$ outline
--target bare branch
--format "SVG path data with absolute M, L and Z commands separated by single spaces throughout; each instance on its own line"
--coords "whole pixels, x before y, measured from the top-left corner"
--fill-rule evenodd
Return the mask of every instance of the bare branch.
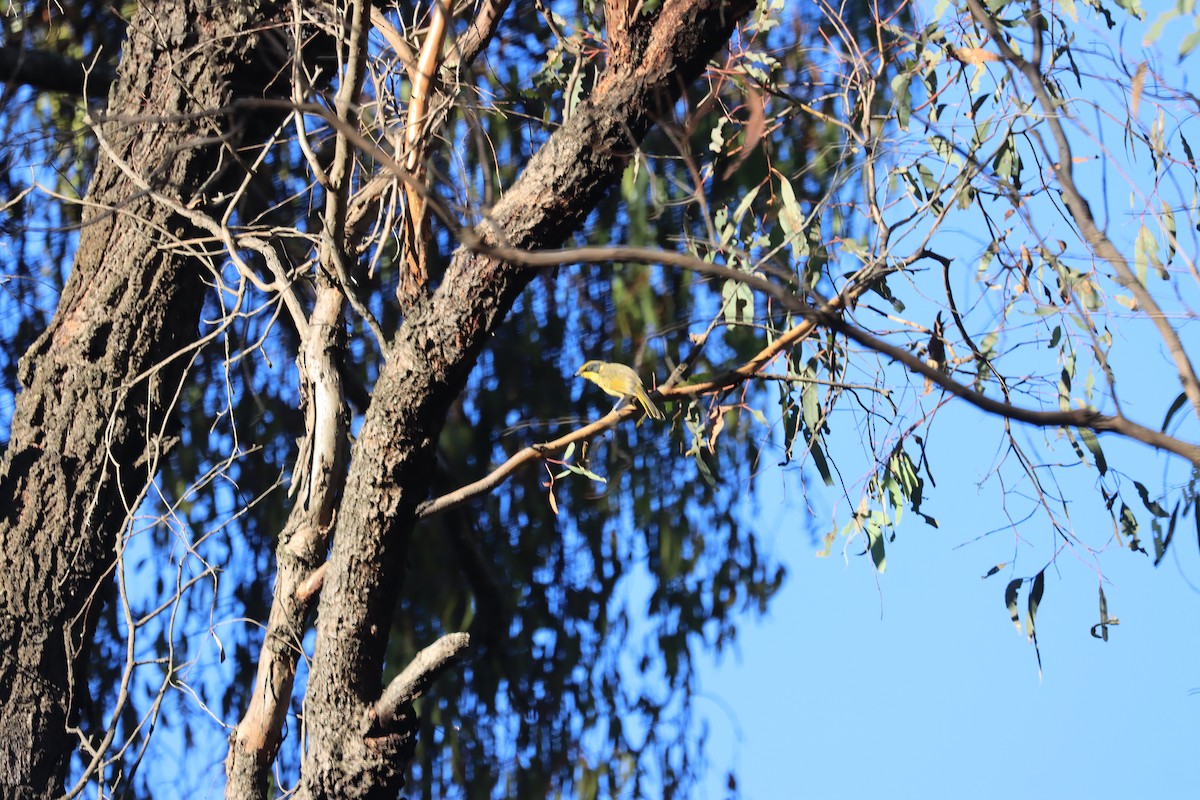
M 408 706 L 416 699 L 449 667 L 464 656 L 470 644 L 470 636 L 466 633 L 451 633 L 443 636 L 427 647 L 421 650 L 404 669 L 384 690 L 373 710 L 377 730 L 389 731 L 397 720 L 404 715 Z

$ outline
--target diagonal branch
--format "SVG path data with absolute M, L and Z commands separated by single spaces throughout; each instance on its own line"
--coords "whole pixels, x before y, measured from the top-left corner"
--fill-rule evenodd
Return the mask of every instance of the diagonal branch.
M 893 345 L 846 321 L 841 314 L 872 286 L 872 280 L 856 281 L 819 309 L 778 284 L 751 273 L 710 262 L 690 255 L 644 247 L 585 247 L 531 252 L 512 247 L 478 245 L 479 251 L 522 267 L 542 269 L 570 264 L 639 263 L 672 266 L 712 277 L 739 281 L 769 296 L 803 319 L 744 364 L 703 382 L 658 389 L 652 396 L 666 400 L 704 395 L 728 390 L 762 374 L 763 368 L 779 353 L 799 343 L 823 326 L 896 361 L 983 411 L 1003 418 L 1044 427 L 1074 427 L 1114 433 L 1184 457 L 1200 467 L 1200 447 L 1131 421 L 1120 414 L 1112 416 L 1085 409 L 1061 411 L 1034 410 L 993 399 L 955 381 L 904 348 Z M 441 513 L 499 486 L 520 467 L 604 432 L 626 418 L 640 416 L 635 407 L 627 406 L 555 439 L 527 446 L 485 476 L 419 506 L 417 513 L 420 519 Z M 922 250 L 903 261 L 908 262 L 935 255 Z
M 470 636 L 465 633 L 451 633 L 443 636 L 432 644 L 418 652 L 411 662 L 388 684 L 373 709 L 377 727 L 387 730 L 402 716 L 411 713 L 410 704 L 425 692 L 440 675 L 464 655 L 470 644 Z

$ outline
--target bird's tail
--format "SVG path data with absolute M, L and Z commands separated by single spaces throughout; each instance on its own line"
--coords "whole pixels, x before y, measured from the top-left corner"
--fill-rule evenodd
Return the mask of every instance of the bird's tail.
M 637 386 L 636 397 L 646 412 L 652 419 L 661 420 L 666 419 L 663 413 L 650 398 L 645 390 Z

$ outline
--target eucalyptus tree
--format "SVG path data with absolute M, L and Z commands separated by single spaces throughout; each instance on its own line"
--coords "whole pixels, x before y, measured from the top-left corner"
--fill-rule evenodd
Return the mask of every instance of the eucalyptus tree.
M 680 0 L 561 3 L 172 2 L 27 4 L 5 18 L 5 243 L 13 253 L 3 314 L 5 391 L 11 414 L 0 478 L 0 688 L 0 780 L 13 796 L 188 790 L 225 783 L 228 796 L 394 796 L 406 780 L 428 796 L 684 795 L 701 772 L 703 737 L 691 715 L 696 653 L 727 647 L 744 615 L 764 610 L 785 576 L 758 539 L 752 506 L 774 463 L 815 495 L 825 483 L 833 518 L 800 521 L 826 553 L 840 538 L 882 571 L 903 515 L 933 525 L 934 468 L 925 445 L 945 406 L 991 415 L 1005 505 L 1032 502 L 1062 549 L 1094 556 L 1114 541 L 1161 557 L 1195 503 L 1197 385 L 1183 334 L 1195 293 L 1196 166 L 1188 138 L 1192 98 L 1155 59 L 1078 45 L 1076 15 L 1102 30 L 1137 4 L 1062 6 L 942 1 L 923 18 L 906 7 Z M 1138 368 L 1160 385 L 1161 420 L 1127 416 L 1116 388 L 1120 342 L 1136 330 L 1154 335 L 1162 365 L 1143 353 Z M 572 379 L 591 357 L 634 366 L 667 416 L 661 423 Z M 1097 540 L 1073 529 L 1054 476 L 1078 464 L 1093 470 L 1115 528 Z M 1033 638 L 1048 562 L 1014 561 L 999 595 Z M 1100 435 L 1166 453 L 1169 478 L 1157 487 L 1123 473 Z M 1094 161 L 1130 178 L 1132 236 L 1102 213 L 1112 187 L 1081 174 Z M 1060 437 L 1068 460 L 1046 463 L 1024 432 Z M 1125 101 L 1121 115 L 1096 100 L 1101 90 Z M 1131 157 L 1152 164 L 1151 180 L 1125 168 Z M 1098 637 L 1111 627 L 1102 593 Z

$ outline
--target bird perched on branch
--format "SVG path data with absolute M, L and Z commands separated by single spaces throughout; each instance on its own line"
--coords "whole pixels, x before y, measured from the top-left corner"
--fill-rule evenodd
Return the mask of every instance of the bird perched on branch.
M 596 384 L 609 395 L 619 398 L 618 404 L 635 397 L 648 415 L 657 420 L 664 419 L 664 415 L 650 399 L 638 374 L 631 368 L 622 364 L 605 362 L 597 360 L 590 360 L 580 367 L 576 374 Z

